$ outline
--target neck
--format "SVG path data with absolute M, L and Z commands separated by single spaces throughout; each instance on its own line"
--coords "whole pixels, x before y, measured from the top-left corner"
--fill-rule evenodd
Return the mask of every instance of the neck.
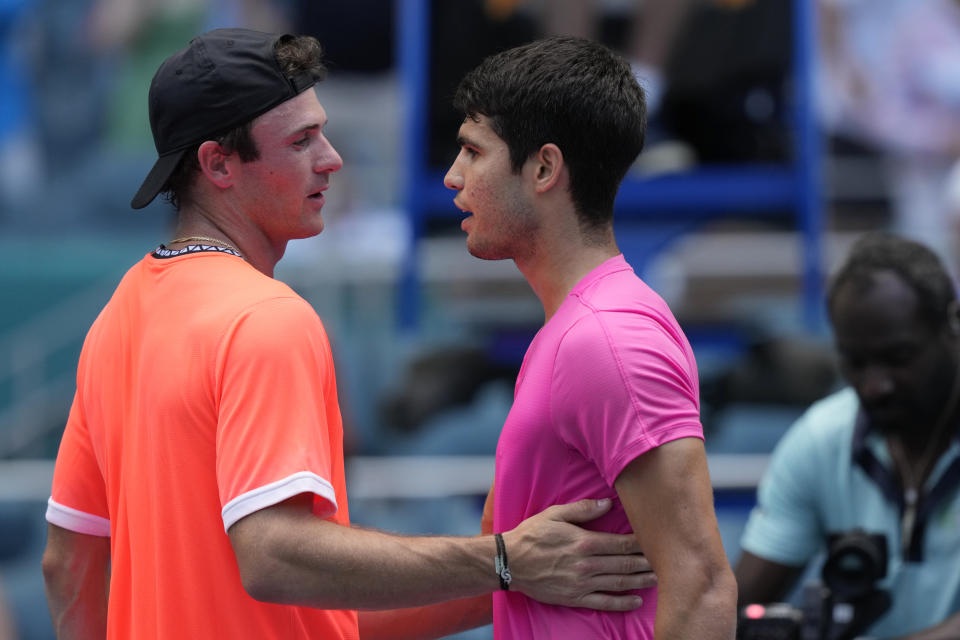
M 544 309 L 545 323 L 549 321 L 578 282 L 591 271 L 610 258 L 618 255 L 619 251 L 611 233 L 609 238 L 599 243 L 588 243 L 581 237 L 576 242 L 555 243 L 551 246 L 535 252 L 525 260 L 516 259 L 517 266 L 539 299 Z
M 949 446 L 950 441 L 956 433 L 960 409 L 960 375 L 954 377 L 949 394 L 944 403 L 942 411 L 933 420 L 926 429 L 913 429 L 889 435 L 887 439 L 891 451 L 901 469 L 901 475 L 905 486 L 920 488 L 932 469 L 935 462 Z
M 173 234 L 175 238 L 202 236 L 220 240 L 236 248 L 246 261 L 252 266 L 269 277 L 273 277 L 275 266 L 285 251 L 286 241 L 280 246 L 274 246 L 263 232 L 240 216 L 221 215 L 219 209 L 205 207 L 201 204 L 193 204 L 181 209 L 178 222 Z
M 949 437 L 942 436 L 922 445 L 908 446 L 905 441 L 895 435 L 888 438 L 888 447 L 899 474 L 903 488 L 907 490 L 920 491 L 933 469 L 936 462 L 949 446 Z
M 943 430 L 939 433 L 929 433 L 926 438 L 912 437 L 897 435 L 891 436 L 890 439 L 895 440 L 898 447 L 906 458 L 913 462 L 919 462 L 935 452 L 937 457 L 946 449 L 954 433 L 954 429 Z

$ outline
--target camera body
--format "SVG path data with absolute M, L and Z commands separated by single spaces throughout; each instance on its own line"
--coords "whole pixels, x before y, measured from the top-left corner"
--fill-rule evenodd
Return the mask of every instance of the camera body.
M 847 532 L 829 535 L 827 541 L 827 555 L 821 574 L 822 582 L 814 582 L 803 586 L 800 608 L 778 602 L 771 605 L 751 604 L 740 610 L 737 640 L 853 640 L 888 610 L 892 602 L 889 592 L 877 588 L 877 583 L 887 575 L 888 551 L 886 538 L 883 534 L 869 533 L 861 529 L 855 529 Z

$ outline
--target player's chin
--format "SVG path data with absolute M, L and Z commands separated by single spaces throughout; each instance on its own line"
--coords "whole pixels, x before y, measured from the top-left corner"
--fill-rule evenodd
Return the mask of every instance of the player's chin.
M 494 248 L 476 243 L 470 243 L 469 238 L 468 239 L 467 248 L 469 253 L 476 258 L 484 260 L 502 260 L 511 258 L 510 253 L 503 251 L 499 251 Z
M 489 257 L 492 255 L 489 247 L 474 234 L 468 233 L 466 244 L 468 252 L 474 257 L 481 259 L 487 260 L 496 258 Z
M 312 237 L 322 232 L 325 227 L 325 221 L 320 211 L 318 210 L 305 213 L 302 222 L 304 237 Z
M 320 221 L 313 221 L 309 224 L 303 224 L 295 231 L 289 234 L 288 239 L 291 240 L 304 239 L 314 237 L 321 233 L 324 229 L 324 224 L 322 220 Z

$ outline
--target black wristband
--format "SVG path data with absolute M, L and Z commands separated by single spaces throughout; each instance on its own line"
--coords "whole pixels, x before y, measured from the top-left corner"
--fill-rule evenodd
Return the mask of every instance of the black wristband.
M 501 590 L 509 590 L 509 586 L 512 580 L 511 574 L 509 570 L 505 546 L 501 533 L 494 534 L 497 550 L 497 554 L 495 558 L 495 570 L 498 576 L 500 583 Z

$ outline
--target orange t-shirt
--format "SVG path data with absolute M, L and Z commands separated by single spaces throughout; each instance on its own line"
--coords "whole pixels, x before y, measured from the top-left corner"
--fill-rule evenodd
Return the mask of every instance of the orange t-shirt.
M 240 518 L 301 493 L 314 493 L 314 513 L 346 526 L 349 522 L 343 469 L 342 430 L 331 351 L 322 324 L 313 309 L 286 285 L 263 275 L 238 257 L 218 252 L 199 252 L 164 258 L 150 254 L 130 269 L 88 333 L 79 361 L 76 393 L 57 459 L 47 520 L 75 532 L 111 537 L 111 580 L 108 613 L 108 637 L 117 639 L 222 638 L 239 639 L 358 638 L 356 613 L 260 603 L 245 593 L 226 530 Z

